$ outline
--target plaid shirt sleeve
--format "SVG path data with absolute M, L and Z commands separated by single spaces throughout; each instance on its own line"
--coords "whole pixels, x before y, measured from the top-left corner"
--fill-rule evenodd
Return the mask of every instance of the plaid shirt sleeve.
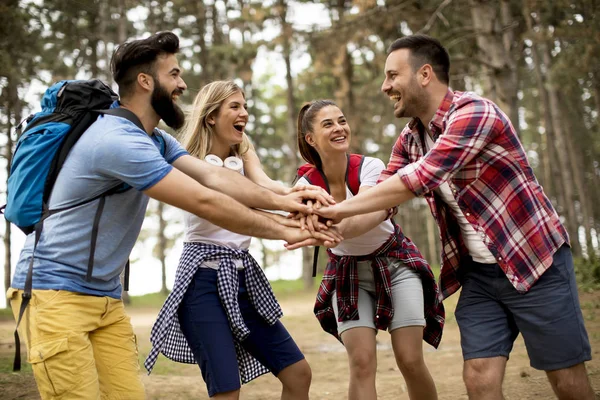
M 430 151 L 421 159 L 402 168 L 398 172 L 405 185 L 417 196 L 421 196 L 433 190 L 445 182 L 477 156 L 486 145 L 491 142 L 496 134 L 501 131 L 505 123 L 492 104 L 484 101 L 473 100 L 459 105 L 454 109 L 450 109 L 447 118 L 443 131 Z

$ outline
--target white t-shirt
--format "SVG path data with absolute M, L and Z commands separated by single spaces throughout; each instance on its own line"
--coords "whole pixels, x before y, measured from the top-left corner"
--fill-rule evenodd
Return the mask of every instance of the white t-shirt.
M 394 232 L 394 228 L 392 222 L 388 219 L 362 235 L 342 241 L 337 247 L 331 249 L 332 253 L 339 256 L 350 255 L 367 255 L 372 253 L 384 244 Z M 361 170 L 360 177 L 360 185 L 370 187 L 375 186 L 381 173 L 385 167 L 384 163 L 380 159 L 369 157 L 365 157 Z M 350 199 L 354 196 L 346 185 L 346 199 Z M 296 184 L 309 184 L 306 179 L 300 178 Z
M 251 241 L 252 237 L 235 233 L 222 228 L 212 223 L 189 212 L 183 211 L 184 215 L 185 231 L 184 242 L 199 242 L 217 245 L 235 249 L 248 249 Z M 208 267 L 218 269 L 218 261 L 208 261 L 200 267 Z M 241 262 L 236 262 L 238 269 L 243 269 L 243 265 L 240 260 L 236 260 Z
M 443 182 L 435 191 L 439 194 L 442 199 L 450 208 L 457 219 L 466 246 L 473 260 L 480 263 L 493 264 L 498 263 L 484 242 L 490 243 L 490 240 L 480 227 L 478 233 L 468 221 L 457 203 L 447 182 Z M 433 147 L 434 143 L 429 134 L 425 133 L 426 143 L 427 150 Z

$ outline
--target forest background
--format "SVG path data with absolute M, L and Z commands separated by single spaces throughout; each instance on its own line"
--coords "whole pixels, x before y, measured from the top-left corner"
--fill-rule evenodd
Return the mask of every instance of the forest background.
M 254 143 L 268 176 L 290 184 L 302 160 L 297 150 L 295 125 L 298 110 L 303 102 L 320 98 L 333 98 L 346 114 L 353 131 L 352 150 L 388 161 L 391 147 L 407 120 L 394 119 L 391 102 L 380 91 L 387 46 L 398 37 L 419 32 L 436 37 L 448 48 L 451 58 L 451 88 L 474 91 L 495 101 L 510 117 L 517 130 L 538 179 L 563 220 L 571 237 L 580 282 L 593 285 L 600 282 L 600 51 L 600 2 L 596 0 L 420 0 L 316 0 L 312 1 L 196 0 L 1 0 L 0 15 L 0 204 L 6 199 L 6 178 L 17 136 L 15 130 L 20 121 L 39 108 L 39 101 L 45 88 L 57 80 L 99 78 L 113 85 L 108 69 L 109 59 L 117 44 L 164 30 L 174 31 L 181 39 L 180 62 L 188 88 L 181 101 L 189 107 L 201 86 L 216 79 L 235 79 L 246 91 L 250 117 L 247 132 Z M 131 289 L 140 293 L 155 290 L 166 294 L 171 286 L 184 230 L 180 213 L 167 205 L 152 201 L 133 256 Z M 438 229 L 424 200 L 416 199 L 402 206 L 396 219 L 432 264 L 439 264 L 440 245 Z M 262 266 L 278 266 L 280 278 L 284 269 L 296 269 L 306 290 L 316 284 L 311 275 L 312 250 L 299 250 L 294 258 L 278 243 L 256 240 L 254 250 Z M 2 219 L 0 226 L 3 243 L 4 287 L 8 287 L 24 235 Z M 136 286 L 136 277 L 148 275 L 149 265 L 156 265 L 156 284 Z

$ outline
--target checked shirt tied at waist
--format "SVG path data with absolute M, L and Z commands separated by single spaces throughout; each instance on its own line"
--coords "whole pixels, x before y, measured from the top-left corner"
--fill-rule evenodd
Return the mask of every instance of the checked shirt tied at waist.
M 159 313 L 151 332 L 152 348 L 144 364 L 150 375 L 159 353 L 176 362 L 195 364 L 196 360 L 180 328 L 177 312 L 186 291 L 198 268 L 207 261 L 220 261 L 217 273 L 217 290 L 236 341 L 235 345 L 241 380 L 246 383 L 263 374 L 268 373 L 268 369 L 246 351 L 240 344 L 250 333 L 242 317 L 238 302 L 239 280 L 235 260 L 241 260 L 245 269 L 247 290 L 253 306 L 265 321 L 271 325 L 281 318 L 283 313 L 261 268 L 247 250 L 236 249 L 196 242 L 186 242 L 176 273 L 174 288 L 167 298 Z

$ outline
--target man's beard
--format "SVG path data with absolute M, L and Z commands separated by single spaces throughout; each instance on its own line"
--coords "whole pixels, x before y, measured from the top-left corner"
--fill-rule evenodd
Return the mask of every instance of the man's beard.
M 182 94 L 181 90 L 177 89 L 171 93 L 168 93 L 166 89 L 161 85 L 157 78 L 154 78 L 155 84 L 151 99 L 151 104 L 154 110 L 165 123 L 168 126 L 176 130 L 181 128 L 185 121 L 185 115 L 181 109 L 172 99 L 172 94 Z
M 396 118 L 410 118 L 419 117 L 427 108 L 428 100 L 424 91 L 420 89 L 415 80 L 415 81 L 411 83 L 408 89 L 404 91 L 404 96 L 402 97 L 403 107 L 395 114 Z

